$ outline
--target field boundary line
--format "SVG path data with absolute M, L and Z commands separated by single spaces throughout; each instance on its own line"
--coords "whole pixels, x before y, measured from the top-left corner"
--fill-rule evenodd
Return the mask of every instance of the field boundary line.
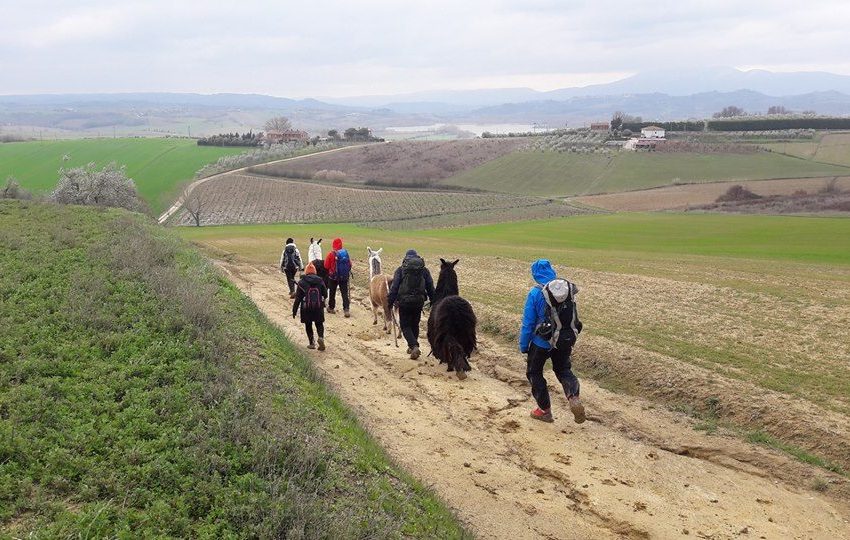
M 250 168 L 259 165 L 264 165 L 273 164 L 340 151 L 356 147 L 357 145 L 352 145 L 306 154 L 280 159 L 258 164 L 254 164 L 239 168 L 219 173 L 195 180 L 186 187 L 184 191 L 170 207 L 158 217 L 158 223 L 163 224 L 182 208 L 184 204 L 184 194 L 188 195 L 198 186 L 208 181 L 230 174 L 244 172 Z

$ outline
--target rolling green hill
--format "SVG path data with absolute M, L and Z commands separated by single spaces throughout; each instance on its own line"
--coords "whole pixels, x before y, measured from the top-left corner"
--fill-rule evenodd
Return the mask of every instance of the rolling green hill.
M 128 175 L 133 178 L 141 195 L 156 213 L 163 210 L 175 197 L 181 183 L 192 178 L 198 169 L 224 155 L 237 154 L 245 150 L 240 148 L 198 147 L 194 140 L 171 138 L 131 138 L 105 139 L 67 140 L 0 144 L 0 182 L 5 182 L 6 177 L 11 175 L 17 178 L 23 187 L 32 191 L 46 192 L 53 188 L 58 178 L 57 172 L 60 167 L 76 167 L 92 162 L 102 166 L 112 161 L 126 166 Z M 68 160 L 63 162 L 63 156 L 68 156 Z
M 0 538 L 457 538 L 465 534 L 451 514 L 436 498 L 392 463 L 341 403 L 313 374 L 308 360 L 241 293 L 224 281 L 189 247 L 139 215 L 121 211 L 0 200 L 0 496 Z
M 850 168 L 808 161 L 772 153 L 763 152 L 752 154 L 714 154 L 639 152 L 622 152 L 610 154 L 582 154 L 547 152 L 516 152 L 496 159 L 476 168 L 446 179 L 443 184 L 508 193 L 547 196 L 571 196 L 642 189 L 666 185 L 676 182 L 732 181 L 775 178 L 790 178 L 849 174 Z

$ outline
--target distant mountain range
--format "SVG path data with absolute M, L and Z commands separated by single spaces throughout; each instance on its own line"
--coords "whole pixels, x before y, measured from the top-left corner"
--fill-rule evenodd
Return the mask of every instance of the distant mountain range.
M 832 91 L 850 94 L 850 76 L 839 75 L 823 72 L 803 72 L 779 73 L 760 70 L 744 71 L 727 67 L 717 67 L 702 69 L 655 70 L 641 73 L 610 83 L 560 89 L 542 92 L 527 88 L 511 88 L 474 90 L 434 91 L 392 95 L 339 98 L 318 98 L 325 102 L 340 105 L 376 108 L 390 108 L 421 103 L 437 104 L 456 107 L 475 108 L 512 103 L 536 101 L 554 101 L 587 96 L 615 96 L 641 94 L 666 94 L 672 96 L 684 96 L 715 92 L 732 92 L 747 90 L 777 97 Z
M 850 76 L 816 72 L 778 73 L 756 70 L 744 72 L 730 67 L 687 70 L 667 70 L 640 73 L 612 83 L 542 92 L 527 88 L 517 88 L 421 92 L 406 94 L 314 99 L 294 99 L 255 94 L 216 94 L 154 93 L 31 95 L 0 96 L 0 130 L 17 128 L 32 133 L 42 129 L 54 130 L 56 134 L 71 132 L 100 133 L 107 129 L 119 134 L 187 134 L 200 135 L 222 131 L 260 129 L 264 119 L 276 114 L 288 115 L 297 126 L 316 132 L 355 126 L 368 126 L 379 132 L 388 127 L 441 124 L 547 124 L 551 126 L 574 126 L 607 119 L 617 110 L 646 119 L 667 120 L 708 117 L 728 105 L 736 105 L 750 112 L 765 112 L 771 105 L 781 105 L 792 111 L 814 110 L 819 114 L 850 115 Z

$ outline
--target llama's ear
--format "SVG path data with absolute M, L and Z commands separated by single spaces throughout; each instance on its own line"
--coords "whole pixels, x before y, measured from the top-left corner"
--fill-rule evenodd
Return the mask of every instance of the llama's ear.
M 310 239 L 310 244 L 313 244 L 314 239 L 312 236 Z
M 315 243 L 320 244 L 321 244 L 322 240 L 322 238 L 321 238 Z
M 451 263 L 452 267 L 456 266 L 458 264 L 459 260 L 460 259 L 457 259 Z
M 367 246 L 367 252 L 370 256 L 373 252 L 373 251 L 370 246 Z
M 383 248 L 379 248 L 379 250 L 377 250 L 376 254 L 381 254 L 383 250 Z
M 440 258 L 441 264 L 441 265 L 445 265 L 448 263 L 442 258 Z

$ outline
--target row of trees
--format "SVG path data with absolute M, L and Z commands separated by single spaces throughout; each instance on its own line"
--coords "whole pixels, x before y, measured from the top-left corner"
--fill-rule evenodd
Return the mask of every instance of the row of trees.
M 240 135 L 238 132 L 232 133 L 227 133 L 212 135 L 207 137 L 199 138 L 196 143 L 200 146 L 224 146 L 251 147 L 260 146 L 263 142 L 263 134 L 250 131 Z
M 327 133 L 328 138 L 335 141 L 360 142 L 383 142 L 384 139 L 375 137 L 373 136 L 370 128 L 364 127 L 357 128 L 351 127 L 345 130 L 341 135 L 338 130 L 334 129 L 329 130 Z

